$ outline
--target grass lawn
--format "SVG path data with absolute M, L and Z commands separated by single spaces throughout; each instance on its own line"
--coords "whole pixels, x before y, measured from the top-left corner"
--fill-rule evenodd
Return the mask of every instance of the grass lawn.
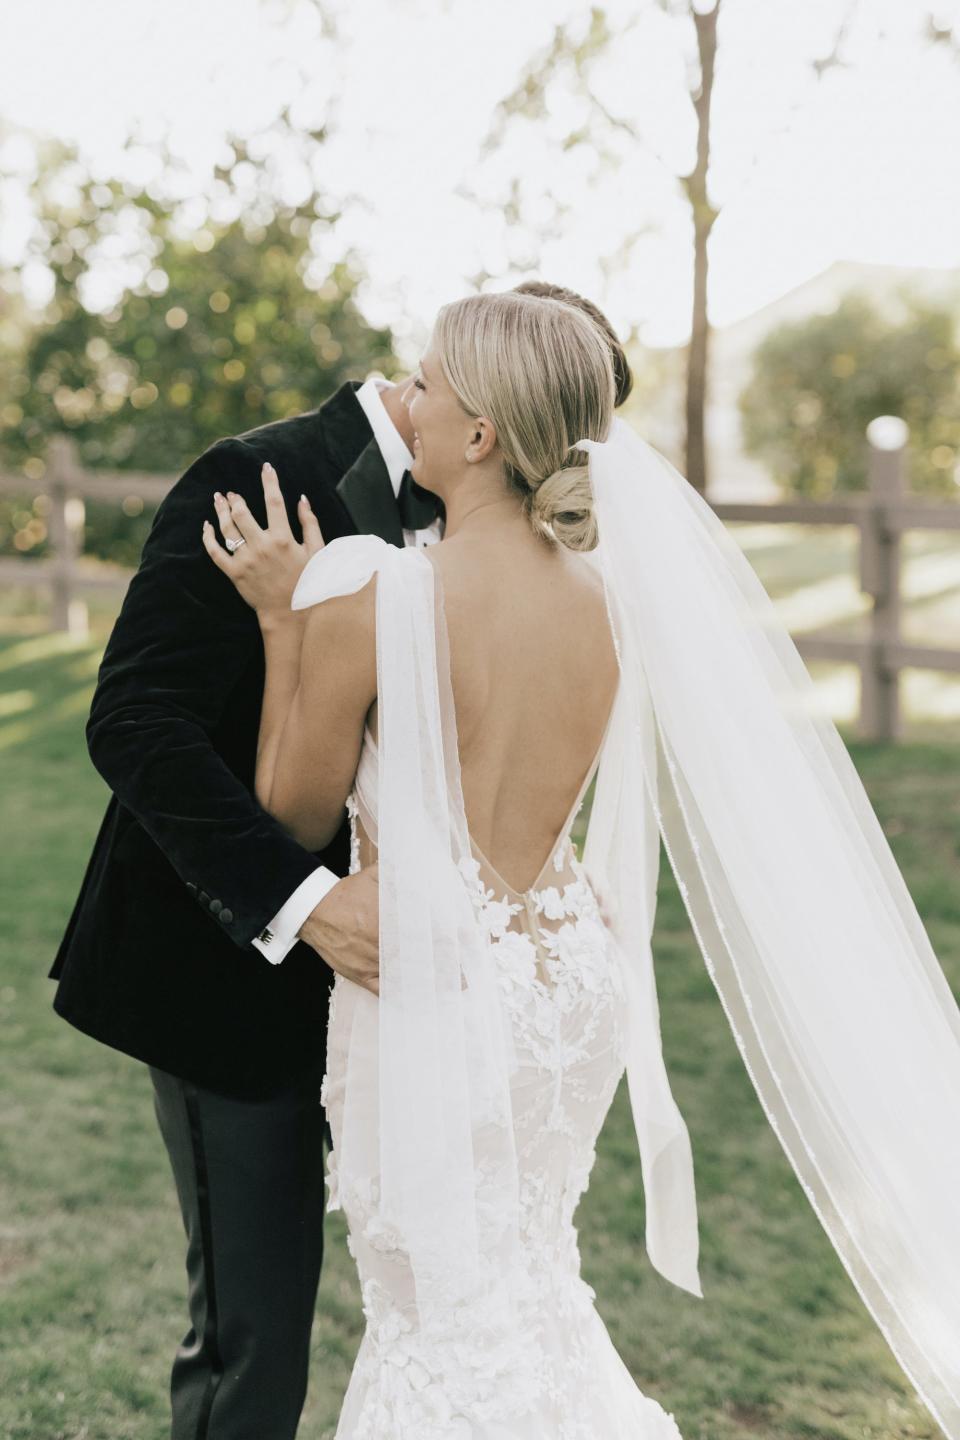
M 166 1389 L 171 1355 L 186 1326 L 182 1231 L 145 1068 L 75 1032 L 53 1013 L 47 970 L 66 920 L 107 795 L 86 757 L 82 733 L 100 647 L 22 633 L 0 641 L 0 772 L 3 910 L 0 1008 L 3 1121 L 0 1138 L 0 1440 L 161 1440 L 168 1432 Z M 625 1096 L 619 1094 L 602 1137 L 593 1184 L 579 1215 L 586 1275 L 597 1291 L 599 1308 L 638 1383 L 674 1413 L 686 1440 L 805 1437 L 821 1440 L 902 1440 L 939 1434 L 909 1387 L 833 1252 L 762 1114 L 692 936 L 668 868 L 663 866 L 655 947 L 668 1068 L 693 1141 L 700 1206 L 704 1300 L 685 1295 L 653 1272 L 643 1249 L 643 1201 L 639 1160 Z M 913 741 L 898 747 L 850 745 L 954 990 L 960 992 L 960 747 Z M 328 1254 L 317 1312 L 310 1397 L 300 1432 L 306 1440 L 330 1436 L 359 1335 L 357 1295 L 339 1214 L 328 1223 Z

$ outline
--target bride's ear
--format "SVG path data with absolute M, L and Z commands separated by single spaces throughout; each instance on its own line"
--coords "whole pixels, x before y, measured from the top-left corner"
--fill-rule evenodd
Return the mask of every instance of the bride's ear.
M 470 463 L 477 463 L 487 458 L 496 447 L 497 439 L 495 427 L 489 419 L 481 416 L 471 420 L 465 452 L 465 459 Z

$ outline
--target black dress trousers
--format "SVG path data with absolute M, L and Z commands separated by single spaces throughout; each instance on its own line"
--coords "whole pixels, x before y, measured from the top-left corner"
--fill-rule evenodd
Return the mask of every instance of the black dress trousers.
M 316 1072 L 277 1096 L 259 1101 L 230 1099 L 151 1066 L 156 1114 L 171 1161 L 188 1242 L 187 1261 L 190 1329 L 177 1350 L 171 1377 L 172 1440 L 294 1440 L 306 1393 L 310 1337 L 323 1251 L 323 1145 L 328 1132 L 319 1097 L 322 1072 Z

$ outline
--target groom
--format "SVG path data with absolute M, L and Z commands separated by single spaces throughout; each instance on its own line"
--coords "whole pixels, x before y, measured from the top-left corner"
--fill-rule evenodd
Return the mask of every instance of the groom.
M 349 877 L 346 827 L 321 855 L 304 851 L 254 799 L 253 784 L 264 670 L 257 618 L 202 550 L 201 525 L 212 516 L 214 491 L 235 490 L 264 524 L 260 466 L 268 459 L 277 471 L 294 532 L 298 496 L 306 493 L 325 539 L 372 532 L 396 545 L 432 543 L 443 535 L 436 501 L 409 477 L 413 436 L 404 400 L 405 385 L 344 383 L 319 409 L 217 442 L 185 472 L 161 504 L 104 655 L 86 732 L 91 758 L 113 792 L 73 912 L 50 974 L 59 981 L 53 1007 L 75 1027 L 149 1065 L 157 1119 L 168 1150 L 186 1231 L 190 1328 L 175 1357 L 171 1380 L 172 1440 L 293 1440 L 306 1392 L 310 1334 L 322 1257 L 324 1115 L 318 1097 L 324 1062 L 327 998 L 333 970 L 368 986 L 377 972 L 377 885 L 370 872 Z M 629 366 L 609 322 L 590 303 L 568 291 L 534 282 L 517 288 L 579 305 L 600 325 L 612 345 L 620 402 L 630 390 Z

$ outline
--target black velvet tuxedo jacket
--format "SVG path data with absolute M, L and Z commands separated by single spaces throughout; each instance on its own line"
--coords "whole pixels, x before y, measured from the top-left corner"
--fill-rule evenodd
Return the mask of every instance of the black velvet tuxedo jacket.
M 238 1098 L 266 1097 L 323 1067 L 328 993 L 333 973 L 309 947 L 298 942 L 276 966 L 250 944 L 319 862 L 344 875 L 350 853 L 345 827 L 321 855 L 309 854 L 262 808 L 252 792 L 264 673 L 263 651 L 256 616 L 206 554 L 201 543 L 202 521 L 214 518 L 213 492 L 231 489 L 243 495 L 261 524 L 265 522 L 260 467 L 268 459 L 277 471 L 295 533 L 297 497 L 307 494 L 326 540 L 364 529 L 402 546 L 402 528 L 387 471 L 351 381 L 318 409 L 214 444 L 179 479 L 160 506 L 102 661 L 86 732 L 91 759 L 113 792 L 79 894 L 50 975 L 59 980 L 53 1008 L 72 1025 L 115 1048 L 187 1080 Z

